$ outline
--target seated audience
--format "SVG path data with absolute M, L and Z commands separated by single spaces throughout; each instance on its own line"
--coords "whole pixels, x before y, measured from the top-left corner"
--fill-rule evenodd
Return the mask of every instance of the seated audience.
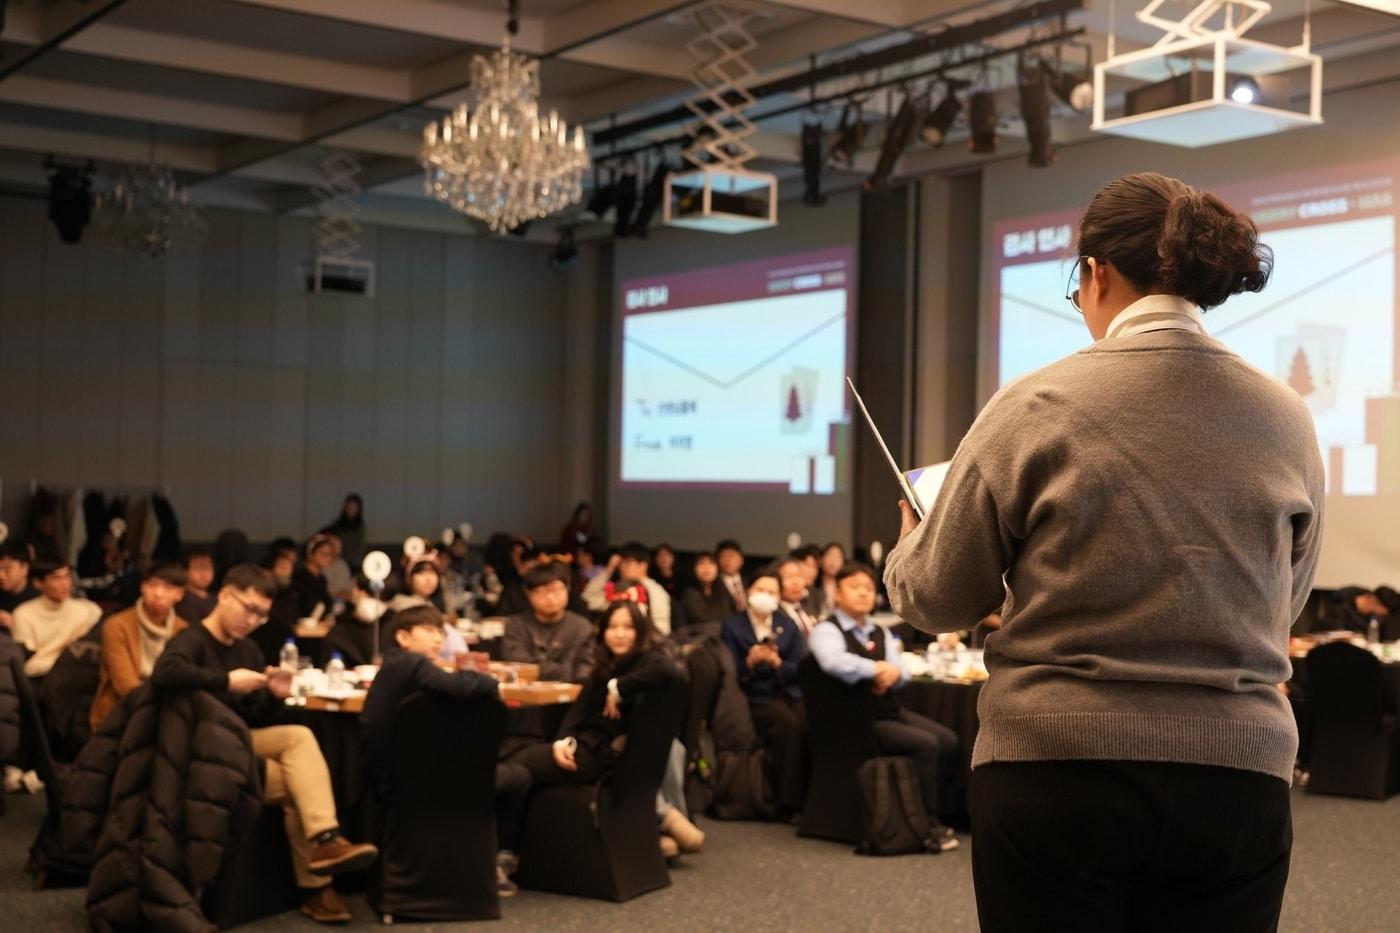
M 805 636 L 793 620 L 780 611 L 779 584 L 775 570 L 760 571 L 749 583 L 746 612 L 733 615 L 724 624 L 722 640 L 734 657 L 739 683 L 749 703 L 754 725 L 771 755 L 773 786 L 780 819 L 787 820 L 800 810 L 805 795 L 804 766 L 805 720 L 797 678 L 797 667 L 805 652 Z
M 564 563 L 552 562 L 532 568 L 524 575 L 523 584 L 530 609 L 506 619 L 502 651 L 502 660 L 538 664 L 540 669 L 539 675 L 541 680 L 584 682 L 592 671 L 595 629 L 587 619 L 568 610 L 570 569 Z
M 397 594 L 389 603 L 389 611 L 395 613 L 414 606 L 432 606 L 441 613 L 440 596 L 440 580 L 434 555 L 429 554 L 415 561 L 408 569 L 405 581 L 406 592 Z M 468 653 L 469 649 L 464 636 L 456 629 L 455 625 L 449 624 L 444 629 L 445 636 L 440 653 L 441 659 L 453 661 L 460 655 Z M 388 622 L 388 618 L 381 618 L 381 624 Z
M 604 573 L 597 576 L 584 588 L 583 598 L 592 611 L 601 611 L 616 599 L 627 598 L 644 605 L 654 627 L 661 635 L 669 635 L 671 612 L 670 597 L 662 587 L 649 576 L 650 552 L 640 543 L 632 542 L 623 546 L 609 561 Z M 614 581 L 610 579 L 615 572 L 618 578 Z M 633 591 L 631 596 L 624 595 L 629 590 Z
M 14 609 L 21 604 L 38 596 L 39 592 L 30 581 L 30 566 L 31 556 L 27 546 L 18 541 L 9 540 L 0 545 L 0 628 L 8 629 L 12 627 Z
M 797 558 L 789 557 L 780 560 L 774 565 L 780 588 L 780 610 L 796 624 L 804 640 L 810 635 L 813 628 L 822 618 L 809 609 L 807 603 L 809 588 L 807 581 L 807 574 L 801 562 Z
M 268 621 L 254 630 L 250 638 L 258 646 L 268 666 L 278 666 L 281 648 L 287 640 L 295 636 L 295 627 L 299 617 L 300 602 L 297 591 L 291 584 L 301 550 L 292 538 L 276 538 L 270 545 L 262 566 L 270 572 L 275 582 L 277 589 Z
M 823 601 L 822 595 L 819 591 L 819 583 L 821 575 L 821 561 L 822 549 L 815 545 L 806 545 L 793 551 L 790 556 L 799 562 L 806 593 L 802 601 L 809 614 L 818 618 L 823 618 L 821 613 Z
M 329 772 L 315 737 L 305 726 L 273 724 L 291 687 L 291 674 L 264 667 L 262 654 L 246 637 L 267 620 L 277 588 L 270 572 L 245 563 L 228 569 L 218 594 L 216 608 L 206 619 L 171 638 L 150 677 L 156 687 L 166 691 L 206 690 L 235 711 L 249 727 L 254 754 L 265 762 L 264 801 L 283 806 L 297 885 L 306 890 L 300 909 L 318 922 L 345 923 L 352 917 L 331 884 L 331 875 L 364 869 L 378 856 L 373 845 L 351 843 L 340 834 Z
M 1376 593 L 1359 586 L 1353 586 L 1334 591 L 1325 611 L 1325 627 L 1330 630 L 1349 630 L 1365 635 L 1372 619 L 1378 620 L 1383 631 L 1391 611 Z
M 367 550 L 362 497 L 358 494 L 353 492 L 346 495 L 340 514 L 330 527 L 340 537 L 343 558 L 352 569 L 357 569 Z
M 597 542 L 597 535 L 592 526 L 592 509 L 588 502 L 581 502 L 575 507 L 569 522 L 560 533 L 559 548 L 562 552 L 572 554 L 578 547 L 590 548 Z
M 746 589 L 741 576 L 745 559 L 739 543 L 732 539 L 726 539 L 717 543 L 714 554 L 718 565 L 719 574 L 718 579 L 721 589 L 725 591 L 729 599 L 729 611 L 726 616 L 746 610 Z
M 212 590 L 215 573 L 213 553 L 208 548 L 196 546 L 187 549 L 183 561 L 186 580 L 183 596 L 175 608 L 177 615 L 187 624 L 197 624 L 209 615 L 217 601 L 216 594 Z
M 339 653 L 347 667 L 373 664 L 382 647 L 375 640 L 376 624 L 387 612 L 387 606 L 374 596 L 367 579 L 362 574 L 355 579 L 350 592 L 349 609 L 341 614 L 323 642 L 320 653 L 322 667 L 334 653 Z M 388 642 L 389 635 L 381 630 L 381 641 Z
M 681 583 L 676 566 L 676 555 L 674 549 L 668 544 L 658 544 L 652 553 L 651 566 L 653 570 L 652 577 L 668 595 L 674 601 L 680 597 Z
M 823 620 L 834 611 L 835 577 L 847 560 L 847 556 L 843 546 L 837 542 L 830 542 L 823 548 L 821 556 L 821 569 L 819 579 L 819 586 L 822 603 L 816 615 Z
M 17 606 L 13 612 L 12 637 L 30 653 L 24 665 L 24 672 L 32 679 L 42 678 L 49 673 L 64 649 L 85 636 L 99 621 L 102 611 L 97 604 L 85 599 L 72 597 L 73 577 L 71 566 L 62 559 L 41 558 L 34 561 L 30 568 L 31 579 L 37 583 L 40 595 Z
M 595 784 L 613 767 L 625 740 L 626 716 L 640 695 L 671 685 L 681 674 L 658 644 L 661 639 L 643 608 L 634 601 L 618 601 L 607 607 L 598 633 L 595 668 L 565 718 L 555 742 L 535 744 L 518 750 L 511 758 L 529 771 L 535 788 L 563 783 Z M 661 816 L 661 829 L 663 852 L 698 851 L 705 835 L 674 807 Z
M 682 608 L 685 615 L 688 633 L 704 635 L 719 635 L 725 619 L 734 613 L 732 600 L 729 594 L 718 582 L 718 565 L 713 554 L 703 552 L 695 557 L 692 573 L 694 585 L 687 588 L 682 595 Z
M 413 693 L 422 692 L 464 699 L 498 695 L 500 687 L 494 677 L 470 670 L 447 672 L 436 665 L 444 635 L 443 616 L 432 606 L 415 606 L 398 613 L 391 624 L 382 667 L 372 682 L 361 718 L 361 727 L 372 787 L 381 803 L 393 799 L 392 770 L 395 719 L 399 704 Z M 496 767 L 496 795 L 501 804 L 497 822 L 501 833 L 497 873 L 498 893 L 509 897 L 517 889 L 507 873 L 514 868 L 515 833 L 518 829 L 518 810 L 529 787 L 530 773 L 519 764 L 498 763 Z
M 807 645 L 825 673 L 848 684 L 869 683 L 874 696 L 875 734 L 881 754 L 910 757 L 918 776 L 927 814 L 943 851 L 957 846 L 951 830 L 943 827 L 939 816 L 950 806 L 949 795 L 959 765 L 957 736 L 948 728 L 902 707 L 893 691 L 909 682 L 909 673 L 903 666 L 897 642 L 891 634 L 867 618 L 876 604 L 877 584 L 874 571 L 866 565 L 852 562 L 845 565 L 837 575 L 835 615 L 814 628 Z
M 333 602 L 324 573 L 334 559 L 334 545 L 331 539 L 321 535 L 315 535 L 305 544 L 303 561 L 294 570 L 291 582 L 292 590 L 296 598 L 297 619 L 311 617 L 319 604 L 323 615 L 332 612 Z
M 143 576 L 140 586 L 140 598 L 132 607 L 108 617 L 102 625 L 102 648 L 98 687 L 91 706 L 89 719 L 92 730 L 96 732 L 105 718 L 122 699 L 151 677 L 156 662 L 171 638 L 188 626 L 173 609 L 181 600 L 184 592 L 185 569 L 175 562 L 158 561 L 151 564 Z
M 337 601 L 347 599 L 354 582 L 354 572 L 343 556 L 343 543 L 339 534 L 334 527 L 322 528 L 318 535 L 331 543 L 331 559 L 323 571 L 328 591 L 332 600 Z

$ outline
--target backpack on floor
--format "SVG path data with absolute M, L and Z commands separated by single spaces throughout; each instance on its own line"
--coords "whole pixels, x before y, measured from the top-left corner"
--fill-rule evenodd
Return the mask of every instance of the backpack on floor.
M 773 820 L 777 812 L 768 772 L 770 768 L 767 752 L 761 748 L 747 751 L 718 751 L 714 783 L 714 794 L 710 814 L 717 819 L 738 820 Z
M 924 805 L 917 775 L 908 757 L 877 757 L 865 761 L 858 770 L 858 780 L 862 790 L 864 821 L 863 837 L 856 850 L 861 854 L 881 856 L 938 851 Z

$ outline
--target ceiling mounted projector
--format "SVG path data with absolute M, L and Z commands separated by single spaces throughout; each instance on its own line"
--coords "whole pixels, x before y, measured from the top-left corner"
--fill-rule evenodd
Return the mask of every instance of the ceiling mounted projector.
M 1300 45 L 1289 48 L 1244 38 L 1246 32 L 1273 9 L 1264 0 L 1206 0 L 1175 21 L 1157 15 L 1165 0 L 1153 0 L 1134 17 L 1165 32 L 1161 39 L 1148 48 L 1115 56 L 1110 36 L 1110 56 L 1094 66 L 1094 111 L 1092 130 L 1185 147 L 1207 146 L 1321 124 L 1321 57 L 1312 53 L 1306 36 Z M 1107 93 L 1122 91 L 1122 104 L 1118 111 L 1110 114 Z

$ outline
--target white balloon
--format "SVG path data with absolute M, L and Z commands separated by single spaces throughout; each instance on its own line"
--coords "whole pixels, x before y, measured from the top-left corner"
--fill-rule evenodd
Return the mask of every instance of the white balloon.
M 877 567 L 882 563 L 884 552 L 884 548 L 881 542 L 875 541 L 870 546 L 869 550 L 872 561 Z
M 388 577 L 392 567 L 391 559 L 385 552 L 377 550 L 366 554 L 362 562 L 362 570 L 371 583 L 382 583 Z
M 469 522 L 462 522 L 458 527 L 458 532 L 461 538 L 465 541 L 469 541 L 471 538 L 474 530 L 472 524 Z
M 0 521 L 0 543 L 3 543 L 8 537 L 9 531 L 8 526 L 4 523 Z
M 450 527 L 445 527 L 441 534 L 441 543 L 446 546 L 451 544 L 454 539 L 455 531 Z
M 403 554 L 411 560 L 418 560 L 427 551 L 427 545 L 425 540 L 418 536 L 411 536 L 405 540 L 403 547 Z
M 119 517 L 115 517 L 109 523 L 109 530 L 114 537 L 120 538 L 127 528 L 127 524 L 123 518 Z
M 800 534 L 794 531 L 789 533 L 786 540 L 790 550 L 795 550 L 802 545 L 802 538 Z

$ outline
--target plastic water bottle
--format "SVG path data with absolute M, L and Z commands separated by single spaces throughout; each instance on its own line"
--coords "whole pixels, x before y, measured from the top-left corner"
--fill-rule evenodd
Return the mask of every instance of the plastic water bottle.
M 1369 621 L 1367 627 L 1367 641 L 1369 645 L 1377 645 L 1380 641 L 1380 624 L 1377 617 L 1372 616 Z
M 345 665 L 340 652 L 333 652 L 326 666 L 326 686 L 329 691 L 340 691 L 344 685 L 344 679 Z
M 295 675 L 299 667 L 299 652 L 294 638 L 287 638 L 279 653 L 279 666 L 282 671 Z

